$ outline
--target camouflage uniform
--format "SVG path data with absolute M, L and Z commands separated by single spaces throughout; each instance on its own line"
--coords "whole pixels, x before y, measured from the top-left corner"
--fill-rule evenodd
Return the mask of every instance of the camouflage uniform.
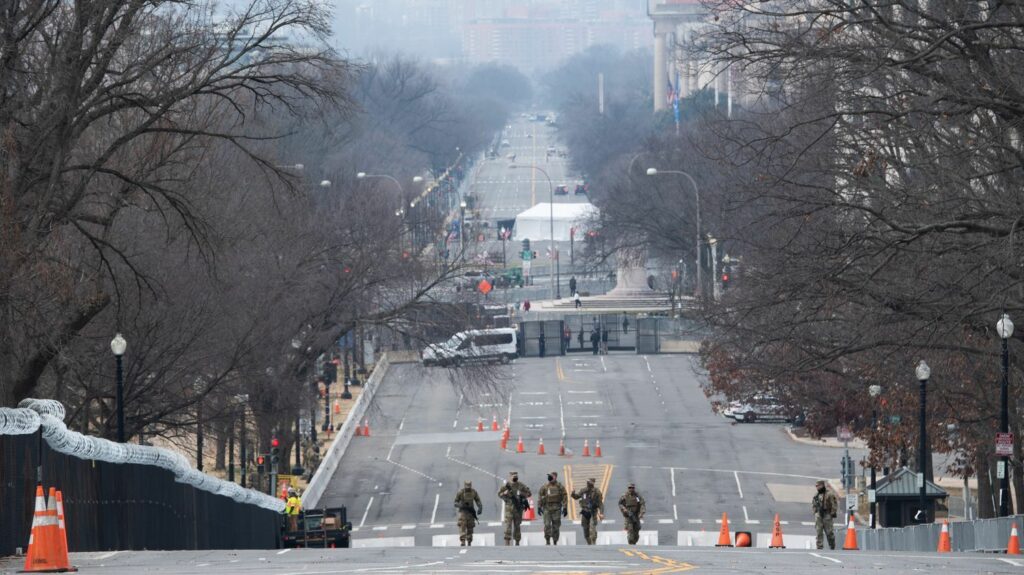
M 646 507 L 644 499 L 635 489 L 635 484 L 631 483 L 626 491 L 620 498 L 618 504 L 624 519 L 628 543 L 632 545 L 636 544 L 639 538 L 639 533 L 641 526 L 640 520 L 642 519 L 646 511 Z
M 560 537 L 560 528 L 563 512 L 567 515 L 567 492 L 563 485 L 557 481 L 557 473 L 552 472 L 549 476 L 550 480 L 538 489 L 538 510 L 543 515 L 544 527 L 544 533 L 546 544 L 557 544 Z
M 596 544 L 597 536 L 597 527 L 604 515 L 603 493 L 595 486 L 596 480 L 592 478 L 587 481 L 587 486 L 572 493 L 573 498 L 579 500 L 580 504 L 581 523 L 585 540 L 589 546 Z
M 504 518 L 505 526 L 504 537 L 505 545 L 510 545 L 513 539 L 518 547 L 521 539 L 521 526 L 523 514 L 528 507 L 527 500 L 532 494 L 528 487 L 518 481 L 518 475 L 514 472 L 510 474 L 510 480 L 503 485 L 498 493 L 498 497 L 505 503 L 504 510 Z
M 482 511 L 482 504 L 478 492 L 472 488 L 471 482 L 466 481 L 463 488 L 456 494 L 454 503 L 458 516 L 458 524 L 460 532 L 460 544 L 463 546 L 471 545 L 473 538 L 473 534 L 478 516 Z M 474 504 L 476 508 L 474 511 Z
M 817 549 L 823 549 L 823 533 L 827 538 L 830 549 L 835 549 L 835 537 L 833 521 L 837 514 L 838 505 L 835 494 L 828 490 L 823 481 L 818 481 L 816 485 L 818 490 L 812 501 L 812 510 L 815 516 L 816 542 Z

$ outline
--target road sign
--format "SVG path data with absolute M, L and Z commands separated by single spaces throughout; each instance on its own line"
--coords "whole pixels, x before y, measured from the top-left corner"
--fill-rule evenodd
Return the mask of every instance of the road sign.
M 532 258 L 532 252 L 529 250 L 523 250 L 521 256 L 524 262 L 529 262 Z
M 1012 456 L 1013 452 L 1013 433 L 1003 433 L 1001 432 L 996 434 L 995 443 L 995 452 L 997 456 Z
M 843 426 L 839 426 L 837 429 L 837 436 L 838 440 L 844 442 L 848 442 L 853 439 L 853 435 L 852 431 L 849 427 Z
M 856 510 L 858 503 L 858 493 L 848 493 L 846 496 L 846 507 L 847 511 L 852 511 Z
M 477 287 L 480 292 L 485 295 L 489 294 L 493 289 L 491 283 L 485 279 L 480 281 Z

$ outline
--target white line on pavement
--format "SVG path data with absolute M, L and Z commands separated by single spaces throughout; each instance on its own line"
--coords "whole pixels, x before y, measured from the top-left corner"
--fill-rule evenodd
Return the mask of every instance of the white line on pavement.
M 388 526 L 386 525 L 382 526 L 376 526 L 371 529 L 374 531 L 383 531 L 388 529 Z
M 436 519 L 436 515 L 439 503 L 439 492 L 435 496 L 435 502 L 434 504 L 430 522 L 432 524 L 434 524 Z
M 547 419 L 547 416 L 521 416 L 520 419 L 523 420 L 534 420 Z
M 371 496 L 368 503 L 361 520 L 359 526 L 360 528 L 364 525 L 368 515 L 371 506 L 374 500 L 374 496 Z
M 563 403 L 562 394 L 560 393 L 558 394 L 560 411 L 561 437 L 565 438 L 566 433 L 565 432 L 565 424 L 564 407 Z
M 746 506 L 742 506 L 744 517 L 745 522 L 749 523 L 750 521 L 748 514 L 748 511 Z
M 999 558 L 999 560 L 1014 566 L 1019 567 L 1024 566 L 1024 564 L 1014 560 L 1003 558 Z
M 520 392 L 520 395 L 546 395 L 550 392 Z
M 402 525 L 401 528 L 403 530 L 408 530 L 415 529 L 417 525 L 413 524 L 411 525 Z
M 604 356 L 601 356 L 601 361 L 604 372 L 606 372 L 608 371 L 605 363 Z
M 446 451 L 446 457 L 447 459 L 450 455 L 451 449 L 451 445 L 448 445 Z
M 507 421 L 507 423 L 511 428 L 512 422 L 511 416 L 513 404 L 512 397 L 512 393 L 510 393 L 509 396 L 509 403 L 506 421 Z
M 457 427 L 458 421 L 457 419 L 453 421 L 452 429 L 453 427 L 453 429 Z
M 112 551 L 96 557 L 95 559 L 98 560 L 103 560 L 108 559 L 116 555 L 120 551 Z
M 429 527 L 432 529 L 443 528 L 444 526 L 444 524 L 431 524 Z
M 739 491 L 739 495 L 741 499 L 743 498 L 743 494 L 742 489 L 739 478 L 738 471 L 733 471 L 734 475 L 738 491 Z
M 802 521 L 801 524 L 803 526 L 814 526 L 815 524 L 814 522 Z
M 422 472 L 418 471 L 398 462 L 387 459 L 387 462 L 400 467 L 410 472 L 421 476 L 431 481 L 438 482 L 440 487 L 441 482 L 435 478 L 432 477 Z
M 671 484 L 672 492 L 672 497 L 676 497 L 677 493 L 676 488 L 676 484 L 674 472 L 676 470 L 673 468 L 671 469 L 670 470 Z
M 834 558 L 833 558 L 821 555 L 817 553 L 809 553 L 809 555 L 834 562 L 835 563 L 840 564 L 843 562 Z
M 292 549 L 289 548 L 287 548 L 277 552 L 277 555 L 283 555 L 283 554 L 288 552 Z
M 400 423 L 398 430 L 400 432 L 402 431 L 404 426 L 405 418 L 403 418 Z
M 583 391 L 573 390 L 569 390 L 568 393 L 571 394 L 594 394 L 599 393 L 595 390 L 587 390 Z
M 673 523 L 674 520 L 672 519 L 659 519 L 658 522 L 660 524 L 669 524 Z
M 689 518 L 688 523 L 693 524 L 702 524 L 702 520 L 700 519 L 690 519 Z
M 673 503 L 673 515 L 675 520 L 678 520 L 678 513 L 677 504 Z

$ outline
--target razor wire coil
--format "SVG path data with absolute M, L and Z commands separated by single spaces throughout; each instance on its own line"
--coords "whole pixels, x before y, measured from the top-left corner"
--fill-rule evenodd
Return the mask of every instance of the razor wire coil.
M 279 513 L 284 511 L 285 503 L 279 499 L 206 474 L 195 469 L 182 454 L 164 448 L 113 442 L 105 439 L 87 436 L 68 429 L 63 420 L 66 414 L 64 407 L 60 402 L 53 400 L 25 399 L 19 403 L 19 408 L 0 408 L 0 435 L 21 435 L 34 433 L 41 429 L 43 438 L 54 451 L 81 459 L 102 461 L 117 464 L 151 465 L 165 469 L 174 474 L 176 482 L 188 485 L 201 490 L 228 497 L 237 502 L 253 505 Z

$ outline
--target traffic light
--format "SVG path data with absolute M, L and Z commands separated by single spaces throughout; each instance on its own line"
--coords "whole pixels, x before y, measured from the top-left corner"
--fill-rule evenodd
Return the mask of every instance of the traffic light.
M 273 437 L 271 440 L 271 450 L 270 455 L 271 471 L 277 469 L 279 464 L 280 458 L 280 454 L 279 441 L 277 437 Z
M 266 472 L 266 455 L 261 454 L 256 457 L 257 473 L 262 474 Z
M 730 277 L 731 269 L 729 266 L 725 266 L 721 277 L 721 281 L 722 289 L 724 290 L 728 288 L 730 283 Z
M 527 237 L 522 240 L 522 251 L 527 252 L 531 252 L 530 241 Z

